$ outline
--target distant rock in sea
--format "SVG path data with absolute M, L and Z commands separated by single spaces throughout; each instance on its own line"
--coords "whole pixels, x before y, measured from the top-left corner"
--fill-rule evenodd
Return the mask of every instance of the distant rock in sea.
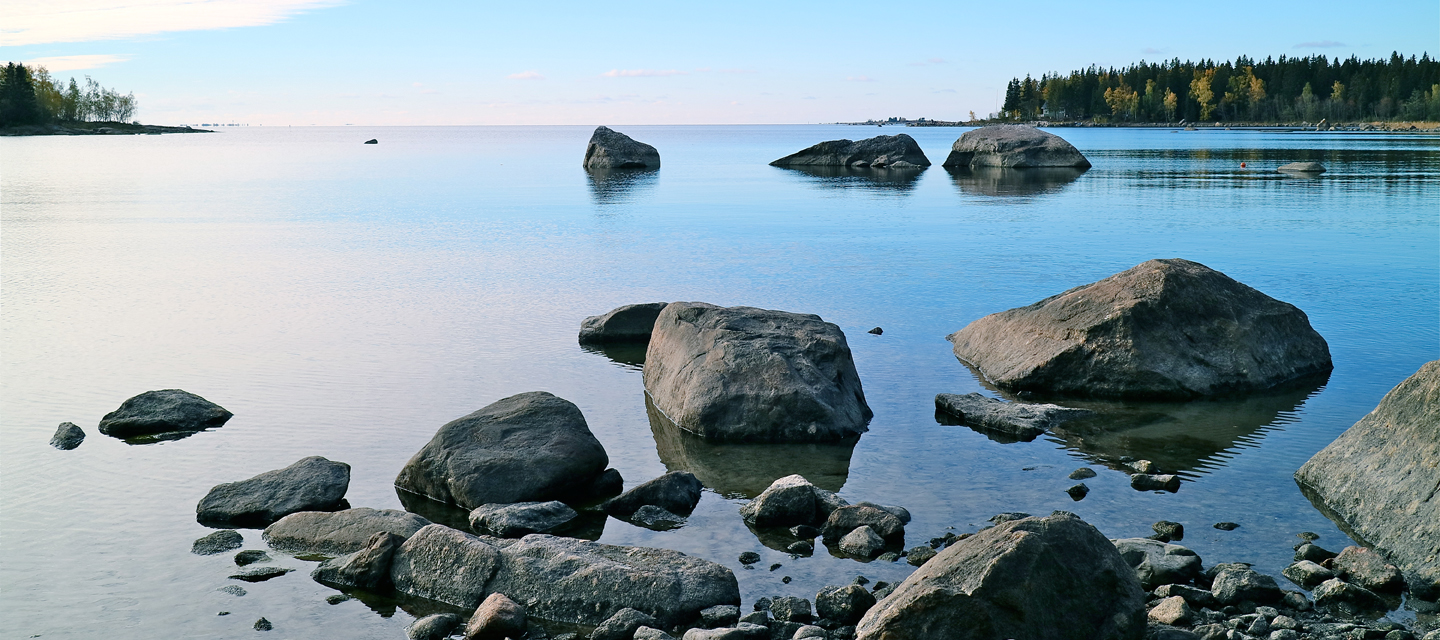
M 366 141 L 362 144 L 378 144 L 378 139 L 371 139 Z
M 997 167 L 1020 168 L 1055 167 L 1089 168 L 1091 164 L 1086 157 L 1072 145 L 1060 137 L 1027 125 L 995 125 L 983 127 L 966 132 L 952 145 L 952 150 L 942 166 L 951 168 L 966 167 Z
M 887 168 L 922 168 L 932 165 L 916 141 L 906 133 L 890 136 L 881 136 L 855 141 L 844 139 L 823 142 L 771 162 L 772 166 L 784 167 L 801 166 L 827 166 Z
M 658 151 L 652 146 L 635 140 L 626 135 L 600 125 L 595 130 L 587 146 L 583 166 L 588 169 L 658 169 L 661 163 Z
M 1276 169 L 1277 172 L 1288 173 L 1322 173 L 1327 170 L 1324 166 L 1317 162 L 1293 162 L 1281 166 Z

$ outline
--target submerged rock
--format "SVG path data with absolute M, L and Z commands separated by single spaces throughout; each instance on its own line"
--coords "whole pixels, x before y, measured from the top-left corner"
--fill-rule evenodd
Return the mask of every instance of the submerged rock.
M 511 504 L 487 504 L 472 510 L 469 516 L 469 522 L 475 530 L 490 533 L 501 538 L 516 538 L 533 533 L 543 533 L 551 531 L 574 520 L 579 515 L 575 510 L 559 501 L 527 502 Z
M 97 427 L 102 434 L 120 438 L 168 432 L 198 431 L 222 426 L 233 414 L 221 407 L 197 395 L 178 389 L 166 389 L 146 392 L 126 400 L 118 409 L 104 416 Z
M 853 439 L 865 431 L 873 413 L 868 406 L 844 334 L 836 325 L 823 321 L 819 316 L 745 307 L 724 308 L 702 303 L 673 302 L 661 312 L 648 348 L 643 374 L 645 387 L 656 409 L 681 429 L 715 440 L 765 442 L 820 442 Z
M 280 577 L 294 571 L 294 569 L 270 566 L 263 566 L 257 567 L 251 566 L 239 570 L 228 578 L 251 582 L 261 582 Z
M 50 441 L 50 445 L 61 450 L 72 450 L 80 445 L 83 441 L 85 437 L 85 433 L 79 426 L 69 422 L 63 422 L 58 427 Z
M 661 507 L 653 505 L 643 505 L 629 516 L 630 522 L 639 526 L 655 530 L 666 530 L 678 527 L 684 524 L 685 517 L 671 512 Z
M 890 168 L 923 168 L 931 165 L 916 141 L 906 133 L 890 136 L 881 136 L 855 141 L 844 139 L 823 142 L 771 162 L 772 166 L 786 167 L 795 166 L 828 166 Z
M 1428 362 L 1384 396 L 1377 407 L 1304 464 L 1294 476 L 1301 489 L 1327 515 L 1372 546 L 1402 570 L 1411 571 L 1440 564 L 1440 502 L 1436 492 L 1437 464 L 1440 454 L 1440 364 L 1440 360 Z
M 602 315 L 588 317 L 583 320 L 579 334 L 579 341 L 583 344 L 591 344 L 611 342 L 643 342 L 649 340 L 657 317 L 668 303 L 656 302 L 622 306 Z
M 338 555 L 353 553 L 366 547 L 372 536 L 379 532 L 387 532 L 406 539 L 425 526 L 431 524 L 429 520 L 409 512 L 390 509 L 380 510 L 362 507 L 332 512 L 301 512 L 288 515 L 267 527 L 263 533 L 263 538 L 272 548 L 292 554 L 308 553 Z
M 240 548 L 243 544 L 243 537 L 238 531 L 226 529 L 214 532 L 195 540 L 192 544 L 192 553 L 199 555 L 213 555 Z
M 346 587 L 356 587 L 373 590 L 388 586 L 393 555 L 406 538 L 386 532 L 377 532 L 368 541 L 366 547 L 354 553 L 328 560 L 320 564 L 311 574 L 312 578 L 321 583 Z
M 269 525 L 287 515 L 304 511 L 332 511 L 338 508 L 348 488 L 350 477 L 350 465 L 318 456 L 311 456 L 300 460 L 286 468 L 265 472 L 247 480 L 216 485 L 197 505 L 197 520 L 203 523 L 258 527 Z
M 936 408 L 960 420 L 967 425 L 981 430 L 998 431 L 1028 442 L 1053 427 L 1075 419 L 1093 416 L 1093 412 L 1083 409 L 1067 408 L 1052 404 L 1023 404 L 985 397 L 978 393 L 971 393 L 962 395 L 941 393 L 935 397 Z
M 1072 514 L 1061 512 L 1042 518 L 1027 518 L 1001 524 L 954 544 L 917 570 L 865 615 L 855 631 L 859 640 L 911 638 L 1058 640 L 1068 638 L 1138 639 L 1145 629 L 1145 595 L 1133 573 L 1110 540 Z
M 233 558 L 234 563 L 238 566 L 245 566 L 261 562 L 267 562 L 272 559 L 266 552 L 259 550 L 247 550 L 237 553 Z
M 1002 390 L 1061 395 L 1130 399 L 1188 399 L 1219 394 L 1259 390 L 1332 370 L 1328 346 L 1301 311 L 1198 263 L 1180 259 L 1152 260 L 1098 282 L 1078 287 L 1027 306 L 983 317 L 950 336 L 956 357 L 971 365 Z
M 605 471 L 609 458 L 576 405 L 546 392 L 528 392 L 505 398 L 441 427 L 429 443 L 414 455 L 396 478 L 396 488 L 470 510 L 486 504 L 578 499 L 590 493 Z
M 1023 168 L 1058 167 L 1088 168 L 1092 165 L 1074 146 L 1060 137 L 1027 125 L 992 125 L 965 132 L 953 145 L 951 152 L 942 165 L 946 167 L 1000 167 Z
M 1142 491 L 1162 491 L 1177 492 L 1180 486 L 1180 480 L 1178 476 L 1167 474 L 1156 475 L 1137 473 L 1131 475 L 1131 488 Z
M 586 149 L 583 166 L 588 169 L 658 169 L 661 163 L 658 152 L 655 147 L 635 140 L 626 135 L 600 125 L 594 131 Z
M 701 497 L 703 486 L 693 473 L 685 471 L 673 471 L 645 482 L 606 502 L 603 507 L 606 512 L 616 517 L 627 518 L 643 506 L 652 505 L 675 514 L 688 515 L 694 510 Z
M 1277 172 L 1292 173 L 1324 173 L 1326 169 L 1321 163 L 1307 161 L 1305 162 L 1295 162 L 1282 165 L 1276 169 Z

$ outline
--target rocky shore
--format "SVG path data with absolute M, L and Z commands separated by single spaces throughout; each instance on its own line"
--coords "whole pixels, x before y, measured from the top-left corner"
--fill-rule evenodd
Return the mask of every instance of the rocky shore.
M 183 126 L 179 127 L 116 122 L 72 122 L 64 124 L 24 125 L 0 128 L 0 136 L 89 135 L 154 135 L 174 133 L 204 133 L 213 131 Z

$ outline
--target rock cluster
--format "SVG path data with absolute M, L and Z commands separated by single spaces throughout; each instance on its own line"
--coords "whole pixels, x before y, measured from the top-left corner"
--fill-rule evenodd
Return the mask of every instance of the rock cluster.
M 891 136 L 881 136 L 855 141 L 844 139 L 823 142 L 771 162 L 772 166 L 786 167 L 799 166 L 831 166 L 838 167 L 911 169 L 929 167 L 931 163 L 913 138 L 905 133 Z

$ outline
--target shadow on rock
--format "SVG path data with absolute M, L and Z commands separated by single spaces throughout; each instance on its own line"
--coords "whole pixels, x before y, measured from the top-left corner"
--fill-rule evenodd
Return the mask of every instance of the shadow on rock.
M 592 197 L 596 204 L 602 205 L 627 203 L 635 197 L 654 188 L 658 181 L 658 170 L 644 169 L 601 169 L 591 168 L 586 170 Z
M 793 444 L 712 442 L 682 430 L 655 408 L 647 393 L 645 403 L 659 458 L 669 471 L 687 471 L 693 473 L 705 486 L 727 497 L 753 498 L 761 493 L 776 479 L 798 473 L 816 486 L 837 493 L 847 481 L 850 463 L 858 438 L 846 442 Z
M 644 342 L 608 342 L 597 344 L 581 344 L 582 349 L 587 352 L 604 356 L 623 368 L 638 371 L 643 370 L 648 343 Z
M 825 189 L 859 189 L 905 193 L 913 192 L 924 169 L 920 168 L 885 168 L 826 166 L 790 166 L 781 169 L 802 176 L 807 184 Z
M 978 167 L 973 169 L 961 168 L 946 168 L 962 194 L 989 197 L 1015 197 L 1034 196 L 1058 192 L 1085 173 L 1087 169 L 1065 168 L 1018 168 Z

